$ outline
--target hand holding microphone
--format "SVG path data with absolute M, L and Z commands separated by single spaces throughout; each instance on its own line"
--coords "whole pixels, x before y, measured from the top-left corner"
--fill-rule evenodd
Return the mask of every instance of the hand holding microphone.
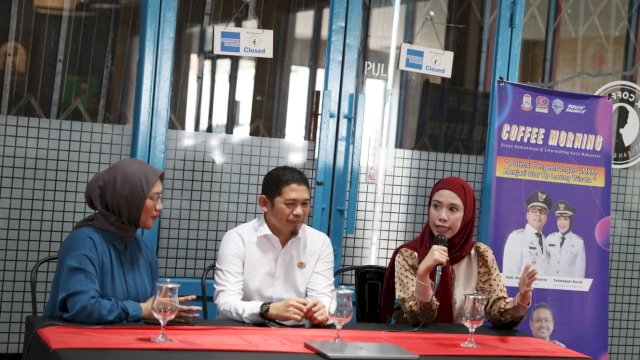
M 426 256 L 421 262 L 418 267 L 417 274 L 417 279 L 418 283 L 424 284 L 431 283 L 429 278 L 434 269 L 436 272 L 434 282 L 429 285 L 429 290 L 424 295 L 425 298 L 430 298 L 432 300 L 439 285 L 443 266 L 448 260 L 447 238 L 441 235 L 436 235 L 432 241 L 432 245 Z
M 438 288 L 440 281 L 442 270 L 443 265 L 441 264 L 437 264 L 435 268 L 436 273 L 435 276 L 435 282 L 433 291 L 435 295 L 435 293 Z M 433 240 L 433 244 L 431 245 L 437 245 L 447 247 L 448 242 L 446 238 L 442 235 L 436 235 Z

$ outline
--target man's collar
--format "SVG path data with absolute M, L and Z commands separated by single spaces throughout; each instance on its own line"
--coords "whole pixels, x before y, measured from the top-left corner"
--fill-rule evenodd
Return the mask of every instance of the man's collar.
M 258 219 L 257 228 L 257 232 L 258 236 L 261 236 L 270 234 L 275 236 L 271 231 L 266 223 L 265 219 L 264 214 L 262 214 L 258 216 L 257 221 Z
M 538 231 L 532 226 L 528 223 L 527 223 L 525 227 L 525 231 L 528 233 L 534 234 L 537 233 L 542 233 L 542 231 Z
M 270 235 L 274 237 L 279 240 L 279 239 L 271 230 L 267 224 L 265 219 L 264 214 L 262 214 L 258 216 L 258 222 L 256 231 L 258 236 Z M 299 231 L 297 235 L 289 239 L 287 243 L 288 243 L 295 240 L 296 239 L 300 238 L 302 233 L 305 231 L 305 225 L 307 224 L 303 224 Z

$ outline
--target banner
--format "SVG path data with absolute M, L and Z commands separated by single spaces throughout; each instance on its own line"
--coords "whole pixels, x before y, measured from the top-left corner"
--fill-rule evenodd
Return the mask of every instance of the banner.
M 497 106 L 495 126 L 495 170 L 493 184 L 489 237 L 510 295 L 516 296 L 521 270 L 529 262 L 538 270 L 538 279 L 534 284 L 532 304 L 527 317 L 519 326 L 519 330 L 586 354 L 596 359 L 607 359 L 610 211 L 612 144 L 612 106 L 606 97 L 549 90 L 501 81 L 497 87 Z

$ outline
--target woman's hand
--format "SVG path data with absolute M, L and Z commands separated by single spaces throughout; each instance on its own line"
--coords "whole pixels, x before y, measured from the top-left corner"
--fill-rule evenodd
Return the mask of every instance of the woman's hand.
M 525 306 L 529 306 L 531 301 L 533 288 L 533 284 L 537 279 L 538 272 L 532 265 L 529 261 L 525 266 L 521 274 L 519 282 L 519 293 L 516 298 L 519 303 Z
M 444 266 L 449 259 L 448 255 L 448 251 L 447 246 L 433 245 L 426 256 L 419 265 L 416 276 L 418 280 L 424 283 L 428 283 L 430 274 L 436 266 L 440 264 Z
M 140 303 L 142 310 L 142 320 L 154 320 L 155 318 L 153 315 L 151 308 L 151 306 L 152 302 L 154 298 L 153 296 L 143 303 Z
M 192 306 L 180 305 L 176 317 L 169 322 L 172 323 L 185 323 L 189 324 L 192 323 L 193 319 L 198 317 L 202 307 L 196 306 Z M 140 303 L 142 310 L 142 320 L 147 321 L 156 322 L 157 320 L 154 316 L 151 309 L 154 297 L 152 297 L 143 303 Z M 194 295 L 188 295 L 190 296 L 179 297 L 178 300 L 180 304 L 196 300 L 197 297 Z
M 193 319 L 199 317 L 201 309 L 202 310 L 200 306 L 192 306 L 180 305 L 176 316 L 173 321 L 183 323 L 192 323 Z M 180 304 L 193 301 L 197 298 L 195 295 L 188 295 L 190 296 L 179 297 L 178 300 Z

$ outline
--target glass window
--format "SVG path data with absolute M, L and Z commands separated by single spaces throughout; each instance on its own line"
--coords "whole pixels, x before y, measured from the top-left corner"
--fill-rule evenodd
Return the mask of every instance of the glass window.
M 11 9 L 13 1 L 0 1 L 0 114 L 89 122 L 122 124 L 131 123 L 132 117 L 139 30 L 139 1 L 124 1 L 35 0 L 18 2 L 17 9 Z
M 365 120 L 388 130 L 388 146 L 405 149 L 475 155 L 484 153 L 486 137 L 489 95 L 490 63 L 492 48 L 487 36 L 491 22 L 491 8 L 478 1 L 401 1 L 397 12 L 392 1 L 372 1 L 369 16 L 365 71 L 365 91 L 366 97 Z M 397 69 L 397 56 L 402 42 L 437 50 L 446 50 L 454 53 L 450 78 Z M 372 134 L 365 133 L 364 143 L 369 141 L 368 136 L 377 137 L 375 129 L 369 128 Z M 383 101 L 388 92 L 390 96 L 387 102 Z M 399 20 L 395 24 L 394 15 Z
M 632 65 L 627 59 L 634 59 L 635 43 L 635 35 L 629 35 L 630 28 L 629 17 L 629 1 L 590 1 L 557 1 L 555 6 L 550 6 L 550 1 L 526 1 L 520 64 L 519 81 L 559 90 L 583 93 L 593 93 L 606 83 L 617 80 L 628 79 L 635 75 L 632 69 L 636 61 Z M 549 22 L 551 31 L 547 31 Z
M 314 119 L 318 112 L 319 102 L 313 100 L 319 97 L 323 82 L 322 78 L 327 38 L 329 0 L 309 1 L 230 1 L 210 3 L 195 1 L 180 1 L 178 17 L 170 129 L 250 136 L 284 138 L 295 140 L 308 140 L 314 138 L 316 126 Z M 273 58 L 242 57 L 213 54 L 213 35 L 215 26 L 239 27 L 253 29 L 259 28 L 273 30 Z

